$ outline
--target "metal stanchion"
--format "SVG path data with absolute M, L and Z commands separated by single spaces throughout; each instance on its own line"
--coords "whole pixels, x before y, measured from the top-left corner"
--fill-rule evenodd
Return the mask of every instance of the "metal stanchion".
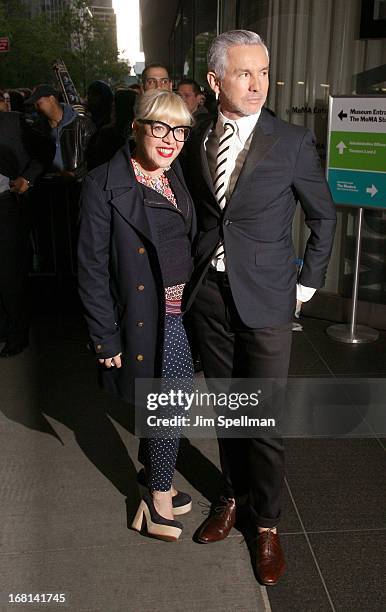
M 362 230 L 363 208 L 359 208 L 355 261 L 354 280 L 352 299 L 351 318 L 350 325 L 344 324 L 339 324 L 328 327 L 326 331 L 329 336 L 337 341 L 352 344 L 369 343 L 378 339 L 379 335 L 378 331 L 367 326 L 361 325 L 356 325 L 359 275 Z

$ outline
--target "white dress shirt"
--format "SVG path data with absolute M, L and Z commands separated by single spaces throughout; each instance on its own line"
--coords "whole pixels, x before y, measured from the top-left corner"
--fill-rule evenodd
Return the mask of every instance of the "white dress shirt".
M 259 118 L 261 111 L 255 114 L 242 117 L 236 120 L 231 120 L 227 118 L 219 111 L 218 119 L 215 127 L 209 134 L 204 144 L 207 156 L 208 163 L 212 178 L 214 180 L 219 141 L 224 132 L 224 123 L 231 123 L 235 129 L 233 137 L 228 141 L 229 145 L 225 167 L 225 174 L 222 176 L 226 186 L 226 199 L 224 207 L 229 200 L 232 194 L 242 167 L 248 153 L 253 134 L 254 129 Z M 317 290 L 297 284 L 297 300 L 303 302 L 309 301 Z M 217 254 L 217 251 L 211 263 L 219 271 L 225 271 L 226 267 L 225 253 Z

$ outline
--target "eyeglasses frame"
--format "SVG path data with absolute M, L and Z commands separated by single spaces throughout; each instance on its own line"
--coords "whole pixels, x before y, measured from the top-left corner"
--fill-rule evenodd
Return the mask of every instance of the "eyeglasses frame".
M 173 127 L 169 126 L 168 124 L 164 122 L 159 120 L 143 119 L 136 119 L 137 122 L 143 124 L 151 126 L 151 132 L 153 137 L 160 139 L 165 138 L 171 131 L 173 134 L 173 136 L 177 142 L 186 142 L 189 137 L 191 132 L 192 126 L 180 125 Z M 158 136 L 153 133 L 153 125 L 157 123 L 165 126 L 168 130 L 166 134 L 162 136 Z M 179 140 L 175 135 L 174 130 L 179 128 L 183 128 L 189 130 L 187 138 L 184 140 Z

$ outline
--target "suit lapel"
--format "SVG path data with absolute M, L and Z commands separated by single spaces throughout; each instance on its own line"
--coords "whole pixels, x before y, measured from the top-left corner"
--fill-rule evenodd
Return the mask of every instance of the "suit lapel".
M 208 187 L 212 193 L 215 199 L 215 197 L 213 186 L 213 182 L 209 167 L 205 146 L 206 141 L 208 137 L 210 131 L 212 126 L 210 124 L 202 136 L 200 150 L 201 172 L 203 177 Z
M 199 174 L 203 179 L 212 197 L 210 202 L 218 215 L 220 215 L 221 211 L 218 205 L 217 199 L 214 192 L 213 182 L 209 167 L 205 145 L 208 137 L 211 130 L 216 128 L 217 117 L 211 118 L 210 122 L 203 122 L 200 126 L 200 131 L 197 135 L 197 140 L 199 148 L 198 155 L 199 153 L 199 163 L 200 167 Z
M 234 194 L 248 184 L 251 174 L 255 169 L 263 160 L 279 139 L 279 136 L 274 134 L 273 118 L 266 110 L 262 109 L 261 115 L 255 127 L 250 146 L 247 156 L 241 170 L 230 200 L 231 203 Z

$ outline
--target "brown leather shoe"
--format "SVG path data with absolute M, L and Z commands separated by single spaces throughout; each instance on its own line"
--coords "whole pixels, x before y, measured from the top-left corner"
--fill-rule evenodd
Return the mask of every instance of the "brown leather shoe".
M 284 572 L 286 567 L 283 553 L 278 534 L 270 530 L 259 533 L 257 541 L 257 573 L 262 584 L 267 585 L 275 585 Z
M 235 500 L 231 499 L 221 498 L 219 504 L 213 509 L 208 517 L 200 527 L 196 533 L 196 539 L 201 543 L 210 543 L 219 541 L 225 539 L 228 535 L 235 523 L 236 515 L 236 505 Z

